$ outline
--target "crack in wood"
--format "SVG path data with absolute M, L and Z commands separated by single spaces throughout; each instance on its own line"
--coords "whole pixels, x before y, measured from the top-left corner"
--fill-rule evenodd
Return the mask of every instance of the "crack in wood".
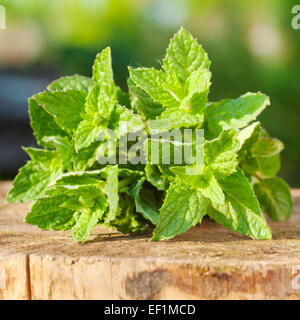
M 25 256 L 26 272 L 26 284 L 27 294 L 28 300 L 32 300 L 31 286 L 31 282 L 30 267 L 30 256 L 29 254 Z

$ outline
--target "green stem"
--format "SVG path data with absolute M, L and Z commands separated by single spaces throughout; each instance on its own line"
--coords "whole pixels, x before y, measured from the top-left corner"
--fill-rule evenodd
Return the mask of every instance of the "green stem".
M 131 177 L 129 177 L 124 179 L 120 181 L 119 182 L 119 189 L 121 189 L 125 187 L 131 183 L 133 181 L 134 181 L 135 178 Z

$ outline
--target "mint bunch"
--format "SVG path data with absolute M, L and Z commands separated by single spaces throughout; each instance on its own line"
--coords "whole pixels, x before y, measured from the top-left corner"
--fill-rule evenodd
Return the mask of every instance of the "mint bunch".
M 42 148 L 24 148 L 31 158 L 25 166 L 21 168 L 7 197 L 8 202 L 35 201 L 24 221 L 46 230 L 72 230 L 73 237 L 77 242 L 87 241 L 92 229 L 98 224 L 126 233 L 135 234 L 153 230 L 153 240 L 165 240 L 180 234 L 199 223 L 206 215 L 225 227 L 255 239 L 270 239 L 272 234 L 261 211 L 265 211 L 274 221 L 285 221 L 290 216 L 293 204 L 288 185 L 276 175 L 280 168 L 280 153 L 283 149 L 283 143 L 269 135 L 255 119 L 270 103 L 268 97 L 261 93 L 247 93 L 236 99 L 209 103 L 208 96 L 211 83 L 210 62 L 207 54 L 192 36 L 183 27 L 171 40 L 160 70 L 152 68 L 129 68 L 130 77 L 128 81 L 129 94 L 123 92 L 114 82 L 109 47 L 102 51 L 96 58 L 93 68 L 92 79 L 77 75 L 58 79 L 48 86 L 47 91 L 38 94 L 29 99 L 29 113 L 33 130 L 38 143 Z M 194 167 L 187 163 L 176 165 L 173 157 L 168 165 L 159 158 L 159 163 L 125 163 L 107 164 L 98 162 L 99 153 L 118 158 L 109 142 L 109 136 L 113 131 L 117 146 L 124 136 L 144 131 L 148 136 L 148 142 L 152 140 L 149 133 L 152 129 L 167 130 L 186 129 L 204 129 L 204 161 L 197 174 L 187 175 L 185 169 Z M 123 132 L 121 124 L 125 121 L 128 129 Z M 139 153 L 143 153 L 147 148 L 143 143 Z M 172 141 L 174 150 L 177 141 Z M 161 148 L 166 141 L 160 141 Z

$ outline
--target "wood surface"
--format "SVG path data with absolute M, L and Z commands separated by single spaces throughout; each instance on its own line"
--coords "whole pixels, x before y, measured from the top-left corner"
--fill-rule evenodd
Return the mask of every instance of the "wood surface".
M 104 228 L 98 227 L 94 230 L 90 241 L 84 244 L 78 244 L 73 241 L 70 232 L 63 232 L 42 231 L 37 228 L 24 223 L 23 219 L 30 206 L 29 204 L 5 204 L 4 197 L 11 186 L 11 182 L 1 182 L 0 187 L 0 299 L 300 299 L 300 190 L 293 190 L 295 210 L 288 222 L 282 223 L 270 222 L 273 233 L 273 240 L 255 241 L 232 232 L 208 220 L 179 237 L 169 241 L 156 243 L 150 242 L 150 236 L 127 236 Z

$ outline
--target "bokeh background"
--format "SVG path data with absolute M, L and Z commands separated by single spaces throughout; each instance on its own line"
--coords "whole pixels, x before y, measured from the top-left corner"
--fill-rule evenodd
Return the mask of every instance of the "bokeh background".
M 26 154 L 20 149 L 21 145 L 35 145 L 29 123 L 27 108 L 27 98 L 37 92 L 43 90 L 50 81 L 62 75 L 81 74 L 89 76 L 95 54 L 108 45 L 112 47 L 113 65 L 116 82 L 126 90 L 127 66 L 159 66 L 159 61 L 164 55 L 169 39 L 182 25 L 194 34 L 209 54 L 212 61 L 213 84 L 209 100 L 237 97 L 248 91 L 262 91 L 271 97 L 271 106 L 259 118 L 270 134 L 279 138 L 284 142 L 286 147 L 282 157 L 282 168 L 280 174 L 294 187 L 300 187 L 300 126 L 299 122 L 300 110 L 299 100 L 300 96 L 300 30 L 293 30 L 291 26 L 292 15 L 291 10 L 298 1 L 276 0 L 202 0 L 40 0 L 5 0 L 0 2 L 6 9 L 7 29 L 0 32 L 0 179 L 12 179 L 18 168 L 26 162 Z

